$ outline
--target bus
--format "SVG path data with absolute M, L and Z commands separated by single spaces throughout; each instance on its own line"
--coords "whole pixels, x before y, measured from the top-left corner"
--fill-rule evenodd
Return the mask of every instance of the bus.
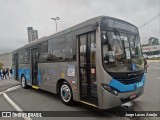
M 119 106 L 129 101 L 131 101 L 137 98 L 143 94 L 145 81 L 144 65 L 144 61 L 140 41 L 140 37 L 138 29 L 135 25 L 119 19 L 106 16 L 100 16 L 91 19 L 69 28 L 62 31 L 49 36 L 40 38 L 29 43 L 18 49 L 13 51 L 13 60 L 12 64 L 14 79 L 19 81 L 24 89 L 29 87 L 27 86 L 32 86 L 32 88 L 44 90 L 55 94 L 59 94 L 61 99 L 64 104 L 68 105 L 72 105 L 76 101 L 101 109 L 107 109 Z

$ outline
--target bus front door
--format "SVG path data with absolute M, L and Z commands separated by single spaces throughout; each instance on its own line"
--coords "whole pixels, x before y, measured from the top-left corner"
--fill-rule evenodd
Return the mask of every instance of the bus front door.
M 80 70 L 79 74 L 80 78 L 80 97 L 81 101 L 83 101 L 97 105 L 98 103 L 97 90 L 96 73 L 96 43 L 95 32 L 91 32 L 91 33 L 84 34 L 80 36 L 79 37 L 79 64 Z
M 31 50 L 31 61 L 32 75 L 31 73 L 32 77 L 31 76 L 32 79 L 32 85 L 37 86 L 38 86 L 38 64 L 39 56 L 39 52 L 38 48 L 35 48 Z
M 15 64 L 14 62 L 15 66 L 15 79 L 18 80 L 19 80 L 19 79 L 18 75 L 19 77 L 18 72 L 18 56 L 20 55 L 16 54 L 14 56 L 14 60 Z

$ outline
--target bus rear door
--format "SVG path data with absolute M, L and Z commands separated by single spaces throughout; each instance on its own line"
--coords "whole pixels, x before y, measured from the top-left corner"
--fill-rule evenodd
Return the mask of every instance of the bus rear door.
M 15 54 L 14 57 L 14 64 L 15 66 L 14 71 L 15 79 L 18 80 L 19 80 L 19 79 L 18 75 L 19 77 L 18 70 L 18 60 L 19 54 Z
M 39 49 L 37 48 L 33 48 L 31 51 L 31 67 L 32 73 L 31 71 L 32 75 L 31 73 L 32 77 L 31 76 L 32 79 L 32 85 L 37 86 L 38 86 L 38 67 L 39 53 Z

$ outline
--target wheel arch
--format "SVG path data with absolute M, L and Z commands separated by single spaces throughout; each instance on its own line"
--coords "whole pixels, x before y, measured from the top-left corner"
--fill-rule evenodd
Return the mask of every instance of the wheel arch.
M 23 73 L 22 72 L 20 82 L 22 82 L 22 77 L 25 77 L 25 80 L 26 78 L 25 74 Z M 27 84 L 27 80 L 26 80 L 26 84 Z
M 56 89 L 56 93 L 59 94 L 60 92 L 60 88 L 63 82 L 64 83 L 65 82 L 69 84 L 71 88 L 71 86 L 70 83 L 65 79 L 59 79 L 57 82 Z M 72 91 L 72 88 L 71 89 Z
M 20 82 L 21 81 L 23 76 L 25 77 L 25 74 L 22 73 L 21 76 Z

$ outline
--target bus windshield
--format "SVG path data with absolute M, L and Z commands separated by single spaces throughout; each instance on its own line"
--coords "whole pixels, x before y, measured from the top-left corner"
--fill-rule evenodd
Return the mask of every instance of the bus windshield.
M 103 63 L 106 70 L 110 72 L 128 72 L 142 70 L 144 69 L 144 62 L 143 60 L 139 37 L 137 35 L 133 35 L 124 33 L 121 33 L 117 30 L 113 30 L 115 31 L 102 31 L 102 45 L 103 59 Z

